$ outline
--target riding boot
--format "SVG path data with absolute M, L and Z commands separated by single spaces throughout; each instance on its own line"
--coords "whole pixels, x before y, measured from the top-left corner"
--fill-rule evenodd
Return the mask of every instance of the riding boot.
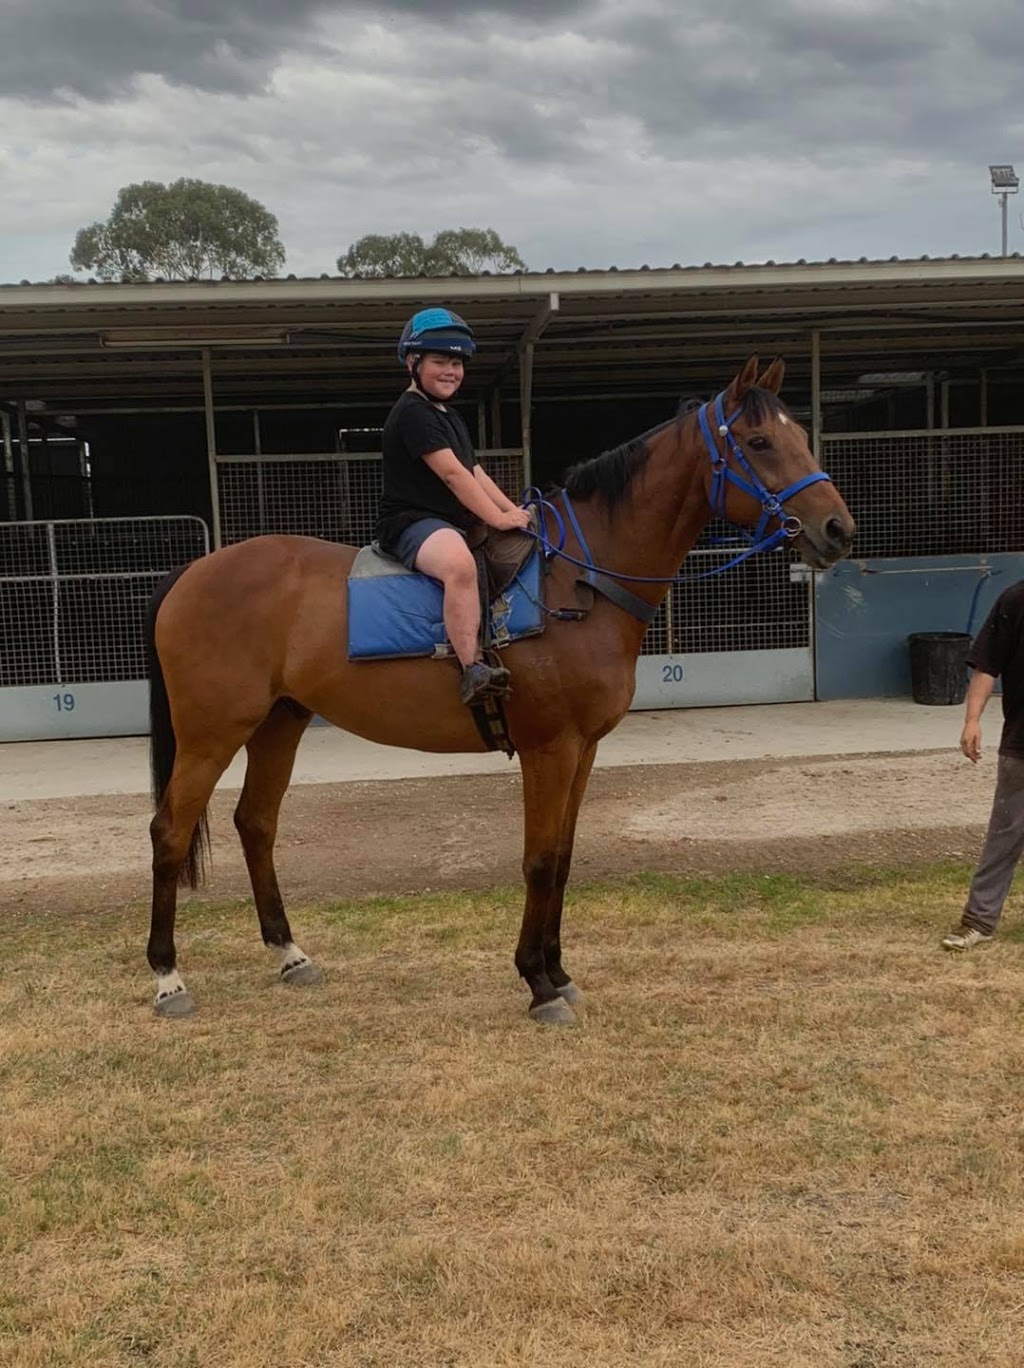
M 461 683 L 461 700 L 464 704 L 471 705 L 486 695 L 505 695 L 509 693 L 510 673 L 507 668 L 490 666 L 482 661 L 477 661 L 463 668 Z

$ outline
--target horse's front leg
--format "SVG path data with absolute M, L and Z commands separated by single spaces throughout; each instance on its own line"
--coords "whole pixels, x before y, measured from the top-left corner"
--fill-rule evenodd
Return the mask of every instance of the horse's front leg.
M 556 902 L 559 907 L 564 880 L 558 884 L 563 860 L 562 842 L 575 778 L 579 768 L 583 745 L 576 738 L 542 750 L 524 752 L 521 756 L 524 800 L 524 850 L 523 869 L 526 885 L 526 903 L 514 963 L 532 992 L 530 1017 L 542 1023 L 563 1025 L 575 1022 L 575 1014 L 549 975 L 545 951 L 545 938 Z M 556 927 L 561 916 L 554 918 Z
M 583 748 L 570 788 L 559 846 L 554 888 L 550 899 L 542 938 L 545 966 L 549 978 L 561 997 L 572 1006 L 581 1001 L 583 995 L 562 964 L 560 934 L 564 897 L 572 860 L 577 820 L 597 751 L 597 742 Z

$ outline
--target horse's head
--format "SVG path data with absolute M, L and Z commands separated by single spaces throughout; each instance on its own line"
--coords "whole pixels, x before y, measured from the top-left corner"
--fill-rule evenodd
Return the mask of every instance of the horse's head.
M 706 481 L 713 511 L 738 524 L 756 527 L 759 539 L 785 528 L 806 563 L 816 569 L 824 569 L 849 554 L 856 527 L 845 503 L 827 476 L 823 475 L 808 442 L 807 433 L 777 398 L 784 374 L 784 361 L 777 357 L 760 376 L 757 356 L 752 356 L 716 403 L 706 405 L 700 416 L 705 442 L 715 454 Z

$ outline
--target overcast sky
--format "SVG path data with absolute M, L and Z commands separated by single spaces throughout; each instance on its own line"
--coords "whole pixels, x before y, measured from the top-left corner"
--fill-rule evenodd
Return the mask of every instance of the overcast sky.
M 493 226 L 536 269 L 999 252 L 999 211 L 987 184 L 989 162 L 1024 162 L 1024 6 L 1017 0 L 589 0 L 376 0 L 0 0 L 0 280 L 45 279 L 65 270 L 76 229 L 108 215 L 120 185 L 190 176 L 237 186 L 277 214 L 291 272 L 334 273 L 337 256 L 362 234 Z M 1010 250 L 1024 250 L 1020 197 L 1011 203 Z

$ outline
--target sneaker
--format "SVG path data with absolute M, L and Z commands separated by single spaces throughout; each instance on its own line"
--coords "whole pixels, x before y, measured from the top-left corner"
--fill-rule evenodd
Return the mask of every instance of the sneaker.
M 959 927 L 944 937 L 941 943 L 943 949 L 950 951 L 966 951 L 980 944 L 987 943 L 993 939 L 993 934 L 983 932 L 974 927 L 969 927 L 962 924 Z
M 491 667 L 481 660 L 463 668 L 461 684 L 461 699 L 464 704 L 472 705 L 485 695 L 502 695 L 509 693 L 510 671 L 503 667 Z

